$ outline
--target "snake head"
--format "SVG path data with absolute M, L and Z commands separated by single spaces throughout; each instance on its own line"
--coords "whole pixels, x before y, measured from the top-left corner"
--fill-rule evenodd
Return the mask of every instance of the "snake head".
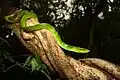
M 11 14 L 7 16 L 5 16 L 5 20 L 10 23 L 15 23 L 19 21 L 20 19 L 20 14 L 21 10 L 17 10 L 15 11 Z

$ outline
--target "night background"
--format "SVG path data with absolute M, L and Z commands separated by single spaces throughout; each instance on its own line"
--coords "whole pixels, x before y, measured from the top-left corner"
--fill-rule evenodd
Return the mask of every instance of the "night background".
M 82 47 L 87 48 L 91 50 L 91 52 L 87 54 L 76 54 L 72 52 L 65 51 L 65 53 L 77 59 L 82 58 L 91 58 L 95 57 L 96 58 L 100 58 L 111 62 L 120 65 L 120 1 L 118 0 L 1 0 L 0 3 L 0 71 L 1 75 L 4 80 L 13 79 L 17 80 L 20 79 L 24 80 L 29 79 L 29 80 L 38 79 L 36 78 L 47 80 L 46 76 L 39 72 L 31 72 L 31 71 L 24 68 L 22 68 L 22 66 L 29 55 L 31 55 L 29 51 L 24 48 L 24 47 L 17 38 L 15 34 L 9 29 L 6 27 L 4 17 L 17 9 L 23 8 L 22 9 L 32 10 L 37 14 L 39 18 L 39 22 L 44 22 L 53 25 L 60 35 L 63 41 L 69 44 Z

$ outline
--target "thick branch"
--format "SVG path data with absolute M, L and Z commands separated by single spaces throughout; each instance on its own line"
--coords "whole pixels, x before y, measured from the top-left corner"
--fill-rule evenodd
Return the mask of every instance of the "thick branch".
M 76 60 L 73 58 L 69 56 L 65 55 L 65 54 L 62 50 L 58 45 L 55 40 L 53 36 L 49 31 L 44 29 L 42 30 L 34 31 L 30 33 L 27 33 L 21 30 L 20 31 L 19 25 L 10 26 L 12 27 L 10 28 L 16 33 L 18 38 L 19 38 L 23 45 L 24 45 L 33 53 L 38 53 L 43 61 L 52 69 L 56 71 L 60 76 L 61 78 L 71 80 L 109 80 L 116 79 L 114 80 L 120 79 L 120 71 L 119 73 L 120 67 L 113 64 L 100 59 L 92 59 L 94 58 L 86 59 L 80 59 L 80 61 Z M 110 64 L 110 68 L 109 66 Z

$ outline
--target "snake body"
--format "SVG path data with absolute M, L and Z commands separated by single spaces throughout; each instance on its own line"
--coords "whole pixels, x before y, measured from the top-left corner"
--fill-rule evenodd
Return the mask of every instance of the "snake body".
M 22 10 L 18 12 L 16 16 L 15 15 L 15 13 L 11 14 L 12 15 L 5 16 L 5 20 L 8 22 L 12 23 L 16 23 L 16 22 L 20 21 L 20 25 L 22 29 L 29 32 L 38 30 L 45 29 L 49 30 L 54 36 L 58 45 L 64 49 L 70 51 L 78 53 L 87 53 L 90 51 L 88 49 L 77 47 L 70 45 L 67 44 L 62 41 L 58 33 L 53 26 L 47 23 L 42 23 L 36 24 L 32 26 L 28 26 L 26 25 L 26 21 L 31 18 L 37 19 L 38 21 L 38 19 L 37 15 L 33 12 L 31 12 L 27 10 Z M 14 16 L 16 17 L 12 20 L 9 18 L 13 17 L 14 17 Z

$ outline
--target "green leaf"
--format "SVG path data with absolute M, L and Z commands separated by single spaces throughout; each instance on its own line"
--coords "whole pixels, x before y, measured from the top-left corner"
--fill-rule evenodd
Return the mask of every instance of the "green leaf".
M 28 65 L 29 66 L 31 65 L 29 64 L 31 59 L 32 59 L 32 56 L 29 56 L 25 62 L 23 66 L 24 67 Z
M 37 70 L 41 69 L 40 68 L 40 66 L 37 62 L 35 58 L 32 58 L 31 63 L 32 71 Z

